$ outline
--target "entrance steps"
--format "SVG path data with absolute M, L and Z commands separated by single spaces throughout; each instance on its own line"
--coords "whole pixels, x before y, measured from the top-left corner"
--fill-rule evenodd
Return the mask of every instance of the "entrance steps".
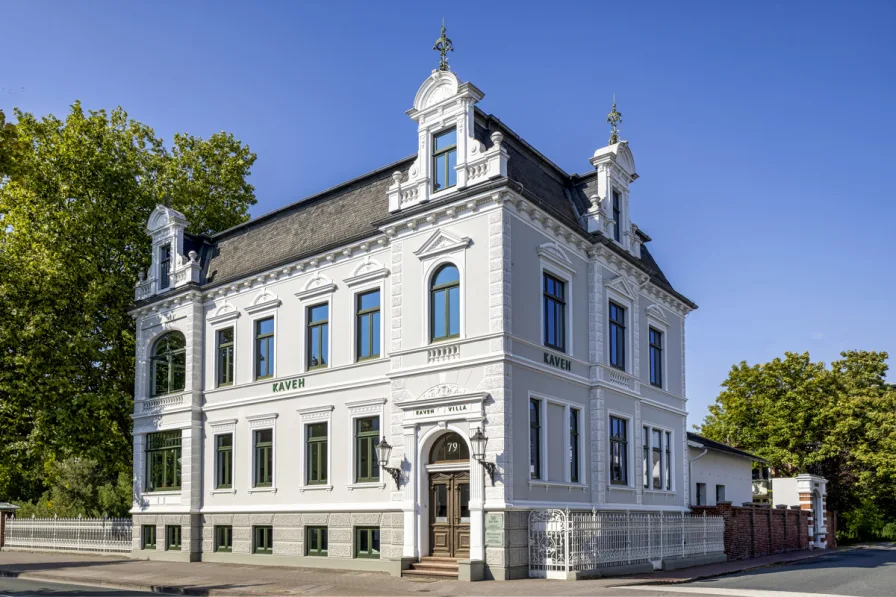
M 411 569 L 402 571 L 402 576 L 412 580 L 442 581 L 443 580 L 457 580 L 458 576 L 458 558 L 430 556 L 423 556 L 419 562 L 411 564 Z

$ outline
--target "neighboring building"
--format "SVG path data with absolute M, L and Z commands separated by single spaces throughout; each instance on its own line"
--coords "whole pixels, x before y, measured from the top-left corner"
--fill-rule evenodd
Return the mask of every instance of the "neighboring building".
M 791 478 L 771 478 L 772 498 L 776 505 L 780 504 L 792 507 L 798 507 L 802 510 L 809 511 L 809 531 L 811 539 L 811 548 L 826 549 L 836 530 L 836 524 L 832 525 L 831 538 L 828 537 L 828 523 L 826 497 L 826 478 L 810 474 L 801 474 Z
M 690 497 L 692 506 L 713 506 L 722 501 L 728 501 L 735 505 L 753 502 L 753 463 L 764 462 L 762 458 L 719 442 L 714 441 L 688 431 L 688 452 L 691 488 Z
M 425 78 L 407 114 L 419 125 L 412 156 L 205 239 L 189 235 L 184 215 L 161 205 L 151 214 L 152 267 L 136 286 L 136 380 L 134 426 L 134 557 L 391 570 L 430 554 L 485 562 L 487 578 L 526 576 L 529 511 L 543 507 L 686 512 L 689 505 L 684 364 L 685 316 L 697 306 L 673 289 L 645 245 L 651 239 L 631 222 L 630 184 L 638 177 L 627 141 L 597 148 L 584 175 L 564 172 L 495 117 L 476 108 L 484 93 L 445 68 Z M 386 469 L 380 468 L 376 451 L 391 446 Z M 480 466 L 476 441 L 487 438 Z

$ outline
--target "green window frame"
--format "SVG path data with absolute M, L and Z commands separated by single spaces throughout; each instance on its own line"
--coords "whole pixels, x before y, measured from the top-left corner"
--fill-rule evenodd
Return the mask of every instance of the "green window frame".
M 355 557 L 359 558 L 380 559 L 380 527 L 355 527 Z
M 328 440 L 328 422 L 306 424 L 306 485 L 326 485 L 328 480 L 327 462 Z
M 171 254 L 172 250 L 170 243 L 159 247 L 159 288 L 161 291 L 170 287 L 170 274 Z
M 571 407 L 570 412 L 569 428 L 570 438 L 570 481 L 577 484 L 579 481 L 580 457 L 579 450 L 579 432 L 580 410 Z
M 166 550 L 179 551 L 181 550 L 182 529 L 180 525 L 166 525 Z
M 146 466 L 147 492 L 162 491 L 172 491 L 181 489 L 182 443 L 182 434 L 179 430 L 147 434 L 145 452 Z
M 546 272 L 543 275 L 543 303 L 544 335 L 543 339 L 545 346 L 561 352 L 566 352 L 566 311 L 565 290 L 566 282 Z
M 232 385 L 234 381 L 234 327 L 227 327 L 216 332 L 217 354 L 217 386 L 219 387 Z
M 456 128 L 453 127 L 433 135 L 433 153 L 432 157 L 433 171 L 433 191 L 440 191 L 456 185 L 456 173 L 454 169 L 457 157 Z
M 273 539 L 272 526 L 253 526 L 253 547 L 252 552 L 255 554 L 260 554 L 269 555 L 273 553 Z
M 329 324 L 329 303 L 322 303 L 306 308 L 307 322 L 307 370 L 312 370 L 326 368 L 328 364 Z
M 328 553 L 328 527 L 306 527 L 306 556 L 327 557 Z
M 380 438 L 380 417 L 355 418 L 355 482 L 359 483 L 368 482 L 378 482 L 380 478 L 380 468 L 377 459 L 376 446 Z
M 228 525 L 217 525 L 214 527 L 215 539 L 214 551 L 227 553 L 232 552 L 233 534 L 232 526 Z
M 381 294 L 379 289 L 358 294 L 356 301 L 356 348 L 358 361 L 376 358 L 380 358 L 380 348 Z
M 432 278 L 430 294 L 430 315 L 431 337 L 432 341 L 439 341 L 452 339 L 460 337 L 460 280 L 458 268 L 454 264 L 448 263 L 438 268 Z M 440 319 L 443 327 L 440 333 L 437 323 Z M 441 308 L 437 307 L 441 302 Z
M 255 341 L 255 380 L 273 377 L 274 373 L 275 351 L 275 326 L 273 317 L 269 317 L 254 321 Z
M 530 428 L 529 432 L 530 448 L 530 479 L 541 479 L 541 400 L 532 398 L 529 404 L 529 416 Z
M 273 460 L 274 456 L 273 433 L 273 428 L 268 428 L 253 431 L 254 456 L 253 487 L 271 487 L 273 484 Z
M 216 457 L 216 489 L 230 489 L 233 485 L 233 433 L 215 435 Z
M 159 396 L 185 390 L 186 346 L 185 336 L 180 331 L 173 331 L 164 334 L 155 341 L 150 359 L 151 363 L 151 396 Z
M 156 525 L 141 525 L 142 549 L 156 549 Z

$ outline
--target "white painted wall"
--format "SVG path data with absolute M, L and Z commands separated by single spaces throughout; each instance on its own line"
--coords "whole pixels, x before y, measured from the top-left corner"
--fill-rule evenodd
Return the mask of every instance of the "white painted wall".
M 691 505 L 697 505 L 697 496 L 696 483 L 706 483 L 707 505 L 716 505 L 716 485 L 725 485 L 725 499 L 734 505 L 739 506 L 746 502 L 752 502 L 752 460 L 746 457 L 738 456 L 730 453 L 711 450 L 707 450 L 705 455 L 699 456 L 704 452 L 703 448 L 689 447 L 689 451 L 691 479 Z

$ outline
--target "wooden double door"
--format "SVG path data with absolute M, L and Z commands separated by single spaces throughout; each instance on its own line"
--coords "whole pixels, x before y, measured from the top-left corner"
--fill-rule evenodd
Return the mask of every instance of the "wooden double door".
M 431 556 L 468 558 L 470 549 L 470 512 L 469 508 L 470 492 L 470 475 L 468 471 L 461 472 L 439 472 L 430 474 L 430 536 Z

